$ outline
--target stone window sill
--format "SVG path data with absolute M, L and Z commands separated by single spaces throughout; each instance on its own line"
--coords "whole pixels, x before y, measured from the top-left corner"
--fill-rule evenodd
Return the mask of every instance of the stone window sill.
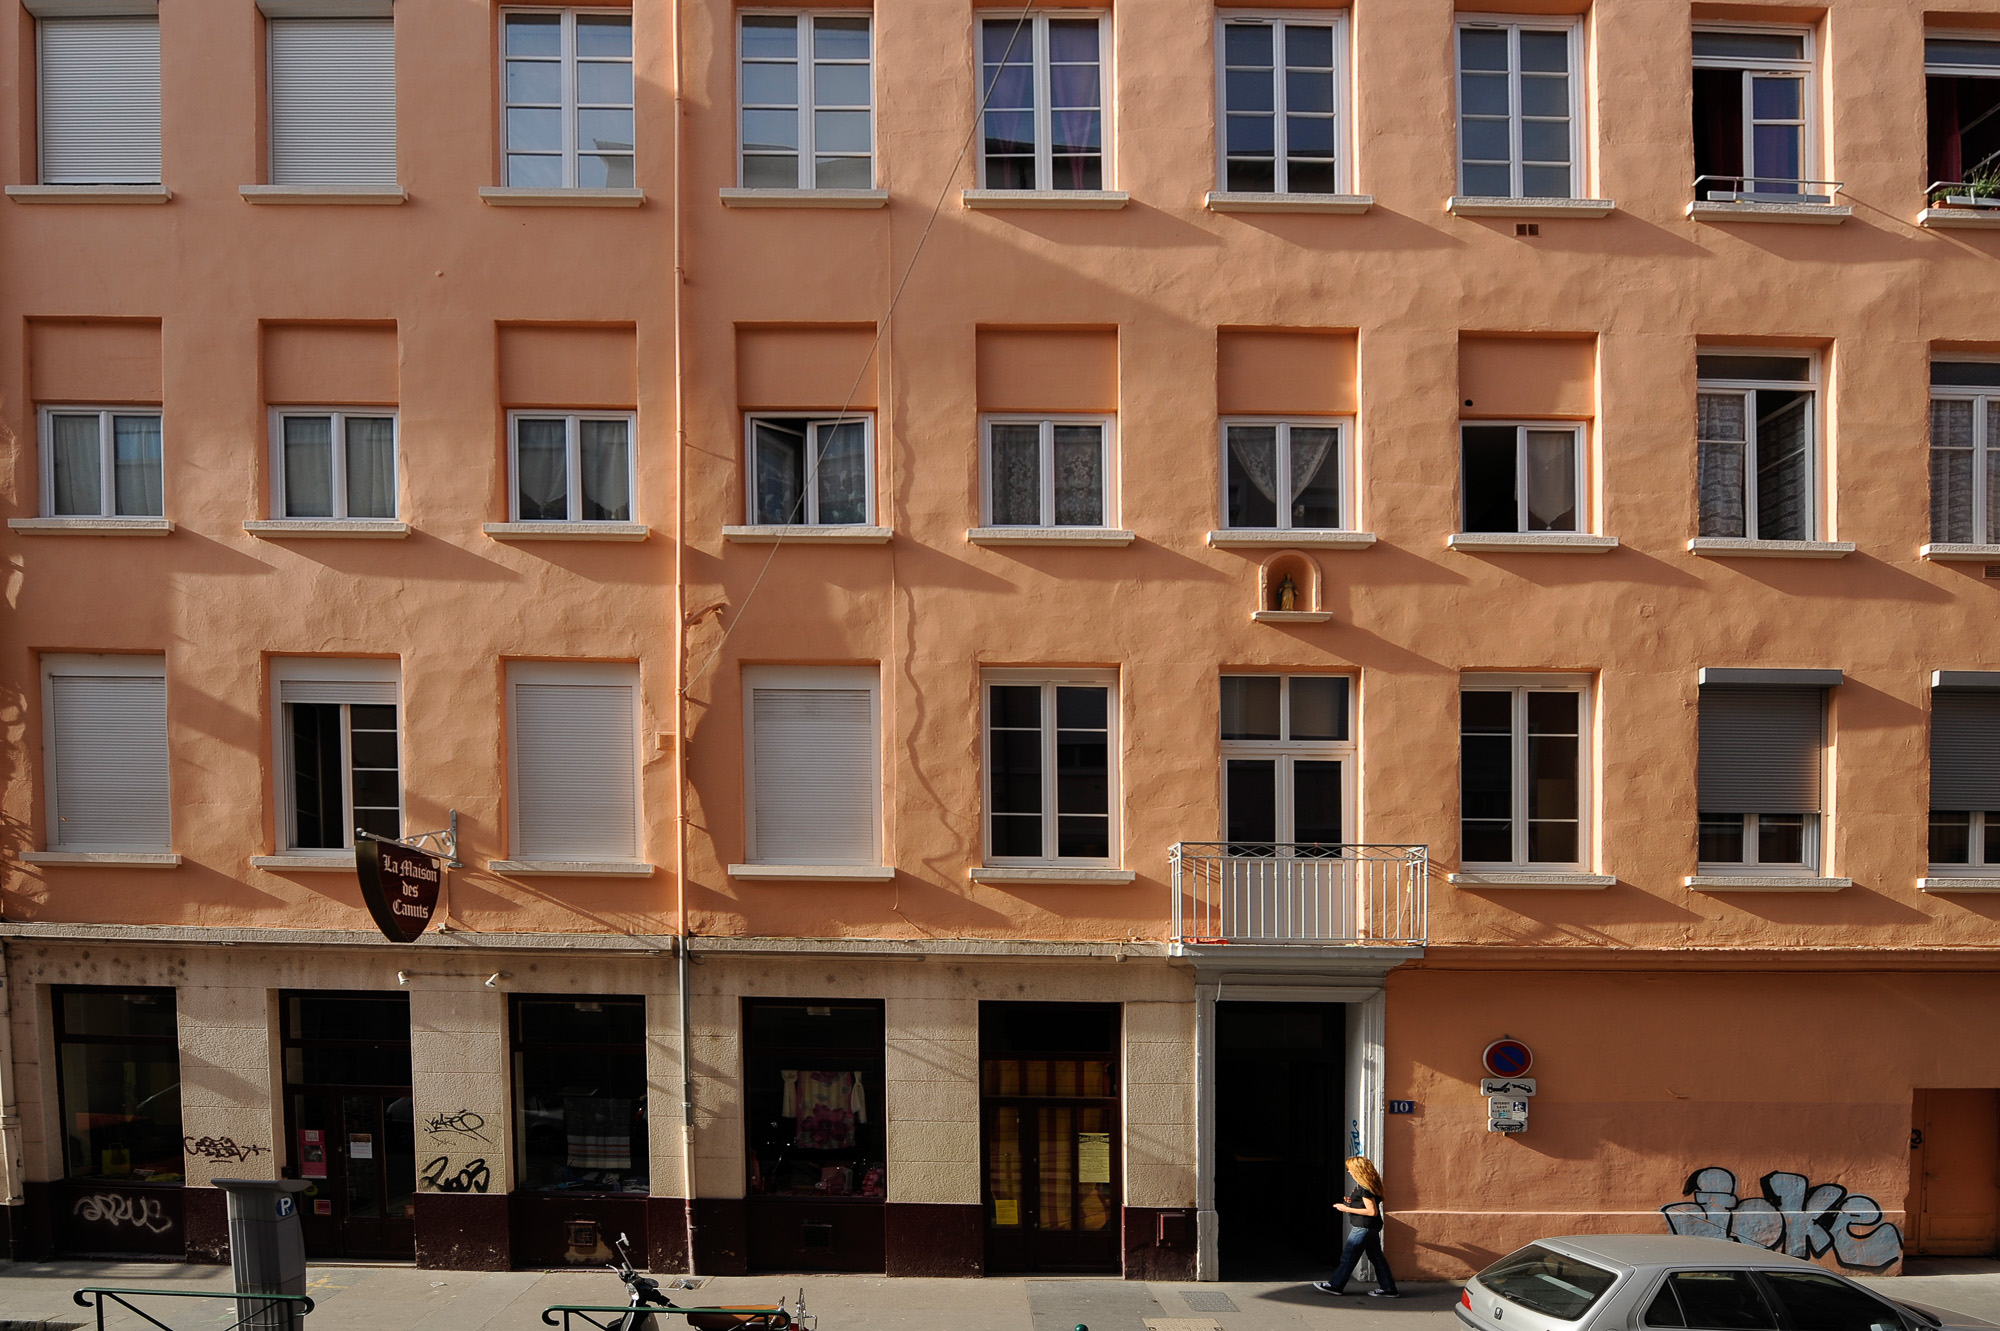
M 1470 871 L 1448 874 L 1448 881 L 1454 886 L 1485 889 L 1501 888 L 1523 890 L 1602 890 L 1616 885 L 1616 876 L 1578 872 L 1552 871 Z
M 554 521 L 483 523 L 483 530 L 488 536 L 501 541 L 611 541 L 638 542 L 648 539 L 650 528 L 644 524 L 612 522 Z
M 7 186 L 5 192 L 14 202 L 24 204 L 165 204 L 173 197 L 169 188 L 158 184 L 121 184 L 117 185 L 27 185 Z
M 885 207 L 888 200 L 888 191 L 878 189 L 820 189 L 724 188 L 718 191 L 722 206 L 732 208 L 819 209 L 877 209 Z
M 1114 210 L 1124 208 L 1129 201 L 1129 193 L 1122 191 L 1096 190 L 1013 190 L 969 189 L 962 192 L 962 203 L 967 209 L 984 210 L 1032 209 L 1037 210 Z
M 2000 545 L 1968 543 L 1928 543 L 1920 547 L 1920 557 L 1931 562 L 1977 562 L 2000 561 Z
M 1699 874 L 1687 877 L 1684 881 L 1689 888 L 1708 893 L 1777 892 L 1811 892 L 1822 893 L 1838 891 L 1853 886 L 1850 878 L 1821 877 L 1807 874 L 1747 874 Z
M 1372 195 L 1312 193 L 1277 193 L 1230 191 L 1210 191 L 1204 197 L 1204 205 L 1208 211 L 1220 213 L 1304 213 L 1357 215 L 1366 213 L 1375 203 Z
M 1013 866 L 975 866 L 967 872 L 971 881 L 987 884 L 1019 884 L 1116 885 L 1129 884 L 1135 880 L 1136 872 L 1112 868 Z
M 778 525 L 730 525 L 722 528 L 723 539 L 730 543 L 759 544 L 883 544 L 892 540 L 893 530 L 887 527 L 858 525 Z
M 1616 538 L 1592 534 L 1563 532 L 1481 533 L 1457 532 L 1448 537 L 1448 547 L 1454 550 L 1470 553 L 1552 553 L 1601 554 L 1617 548 L 1619 543 Z
M 171 534 L 175 524 L 163 518 L 118 518 L 54 517 L 54 518 L 9 519 L 8 525 L 11 530 L 25 534 L 60 535 L 127 535 L 150 536 Z
M 1838 559 L 1854 552 L 1857 546 L 1852 542 L 1806 541 L 1771 541 L 1742 538 L 1698 537 L 1689 540 L 1687 549 L 1694 554 L 1710 557 Z
M 653 864 L 642 862 L 607 861 L 530 861 L 492 860 L 486 865 L 490 872 L 510 876 L 621 877 L 650 877 L 655 871 Z
M 1695 201 L 1689 204 L 1686 215 L 1692 220 L 1706 222 L 1794 223 L 1829 225 L 1837 225 L 1852 215 L 1852 207 L 1827 204 L 1793 203 Z
M 411 528 L 407 523 L 395 520 L 359 519 L 340 520 L 322 519 L 250 520 L 242 524 L 246 532 L 267 540 L 336 538 L 341 539 L 401 539 L 407 537 Z
M 251 857 L 250 865 L 255 868 L 278 871 L 340 872 L 354 870 L 356 866 L 354 851 L 347 850 L 333 853 L 309 853 L 299 852 Z
M 2000 209 L 1986 208 L 1933 208 L 1924 208 L 1918 215 L 1917 225 L 1931 229 L 2000 229 Z
M 265 185 L 239 186 L 239 194 L 247 203 L 271 205 L 345 205 L 349 206 L 400 205 L 407 201 L 407 191 L 399 185 Z
M 1445 210 L 1452 215 L 1464 217 L 1494 217 L 1551 219 L 1572 218 L 1594 219 L 1606 217 L 1617 209 L 1616 201 L 1599 199 L 1523 198 L 1480 196 L 1452 196 L 1446 200 Z
M 152 869 L 179 867 L 183 859 L 179 854 L 167 852 L 106 852 L 28 851 L 20 855 L 21 861 L 26 864 L 54 867 L 58 866 Z
M 1127 546 L 1135 540 L 1135 534 L 1128 530 L 1103 528 L 1025 527 L 975 527 L 967 530 L 966 538 L 970 544 L 986 546 L 1019 545 L 1068 546 L 1110 545 Z
M 896 870 L 890 866 L 858 865 L 792 865 L 770 864 L 733 864 L 728 866 L 727 873 L 731 878 L 747 880 L 796 881 L 891 881 L 895 876 Z
M 1961 876 L 1948 875 L 1935 877 L 1925 877 L 1917 880 L 1918 890 L 1930 894 L 1953 893 L 2000 893 L 2000 877 L 1967 875 Z
M 1326 529 L 1226 529 L 1207 532 L 1206 545 L 1216 549 L 1277 547 L 1364 550 L 1377 542 L 1376 533 Z
M 645 202 L 644 190 L 637 189 L 550 189 L 511 187 L 481 187 L 478 195 L 487 206 L 510 207 L 637 208 Z
M 1331 612 L 1319 611 L 1308 611 L 1258 610 L 1252 613 L 1252 621 L 1262 623 L 1322 623 L 1331 621 L 1333 617 Z

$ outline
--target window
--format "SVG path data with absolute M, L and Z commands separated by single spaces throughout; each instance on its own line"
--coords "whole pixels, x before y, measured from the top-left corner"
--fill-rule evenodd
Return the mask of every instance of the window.
M 1097 671 L 1062 674 L 998 671 L 986 675 L 987 854 L 989 863 L 1083 861 L 1110 864 L 1115 860 L 1115 677 Z
M 393 519 L 396 515 L 396 417 L 378 412 L 349 413 L 337 410 L 304 412 L 288 410 L 276 414 L 277 510 L 284 518 Z
M 882 1001 L 821 999 L 794 1000 L 748 999 L 743 1002 L 745 1128 L 748 1147 L 746 1193 L 751 1198 L 821 1200 L 830 1196 L 882 1200 L 886 1197 L 886 1132 L 884 1094 L 885 1009 Z
M 1548 1317 L 1575 1322 L 1618 1280 L 1616 1272 L 1537 1245 L 1529 1245 L 1510 1254 L 1477 1274 L 1480 1284 L 1498 1297 Z
M 2000 544 L 2000 362 L 1933 362 L 1930 431 L 1931 540 L 1939 543 Z
M 1824 691 L 1812 687 L 1703 685 L 1699 696 L 1698 857 L 1702 873 L 1776 867 L 1811 872 L 1817 865 L 1823 780 Z
M 393 661 L 336 661 L 300 658 L 273 662 L 280 716 L 281 832 L 285 851 L 336 851 L 353 847 L 356 828 L 386 839 L 402 835 L 397 665 Z
M 1346 840 L 1355 751 L 1350 731 L 1351 682 L 1346 676 L 1223 676 L 1221 682 L 1221 749 L 1223 761 L 1223 824 L 1232 855 L 1264 854 L 1274 845 L 1337 846 Z
M 43 657 L 44 682 L 45 754 L 48 784 L 47 847 L 55 851 L 96 852 L 168 852 L 171 840 L 170 799 L 164 658 L 159 656 L 52 656 Z
M 650 1181 L 644 1000 L 637 997 L 553 997 L 514 994 L 512 1001 L 512 1073 L 518 1164 L 517 1190 L 534 1192 L 646 1194 Z
M 1110 423 L 1103 419 L 1059 418 L 1048 419 L 996 418 L 984 422 L 987 446 L 987 509 L 991 526 L 1068 526 L 1101 527 L 1108 525 L 1107 495 L 1110 466 Z
M 178 1184 L 183 1181 L 183 1153 L 175 991 L 169 988 L 122 990 L 92 987 L 57 987 L 52 994 L 66 1177 L 75 1180 Z
M 1467 675 L 1461 696 L 1461 741 L 1462 863 L 1510 866 L 1580 866 L 1585 858 L 1584 809 L 1586 691 L 1582 685 L 1565 681 L 1516 681 Z
M 1223 423 L 1225 525 L 1230 528 L 1344 530 L 1349 524 L 1344 503 L 1345 478 L 1348 474 L 1347 422 L 1239 420 Z
M 394 185 L 397 179 L 396 145 L 395 52 L 392 19 L 387 17 L 317 18 L 272 18 L 267 21 L 269 50 L 270 182 L 282 185 Z
M 1939 867 L 1982 868 L 2000 865 L 2000 794 L 2000 766 L 1994 759 L 2000 752 L 2000 691 L 1948 688 L 1933 690 L 1930 723 L 1930 863 Z
M 634 463 L 631 442 L 635 421 L 631 415 L 553 415 L 518 413 L 510 416 L 514 465 L 513 520 L 523 521 L 631 522 Z
M 1760 1273 L 1768 1293 L 1785 1315 L 1788 1325 L 1798 1331 L 1903 1331 L 1908 1323 L 1893 1308 L 1862 1290 L 1832 1275 L 1796 1270 L 1765 1270 Z
M 1697 198 L 1735 202 L 1739 195 L 1797 202 L 1830 202 L 1830 196 L 1805 193 L 1805 176 L 1815 159 L 1809 82 L 1812 72 L 1811 34 L 1803 30 L 1758 30 L 1735 27 L 1698 29 L 1693 34 L 1693 109 Z
M 505 65 L 505 184 L 514 187 L 553 188 L 631 188 L 634 184 L 634 108 L 631 16 L 626 12 L 566 11 L 508 11 L 503 14 Z
M 1698 477 L 1701 536 L 1810 541 L 1816 534 L 1817 363 L 1814 357 L 1804 355 L 1731 353 L 1698 355 Z
M 45 18 L 38 21 L 39 163 L 42 184 L 158 184 L 161 179 L 161 99 L 159 31 L 155 15 Z
M 1747 1270 L 1683 1271 L 1672 1273 L 1661 1286 L 1643 1316 L 1649 1327 L 1686 1328 L 1690 1331 L 1775 1331 L 1777 1323 L 1753 1273 Z
M 42 410 L 44 513 L 57 517 L 158 517 L 164 514 L 161 416 L 158 411 L 58 407 Z
M 517 860 L 633 863 L 639 859 L 638 771 L 638 671 L 634 665 L 591 663 L 514 663 L 508 667 L 512 852 Z
M 1525 424 L 1462 424 L 1464 529 L 1469 532 L 1580 531 L 1579 500 L 1583 490 L 1582 428 L 1553 422 Z
M 792 416 L 757 416 L 748 419 L 752 483 L 749 522 L 770 525 L 866 525 L 873 508 L 872 418 L 839 416 L 822 419 Z
M 1104 111 L 1102 53 L 1107 43 L 1108 21 L 1100 16 L 1056 16 L 1040 14 L 1024 18 L 984 19 L 980 23 L 983 65 L 984 147 L 980 162 L 983 188 L 1009 190 L 1098 190 L 1106 188 L 1105 156 L 1106 122 Z
M 875 668 L 762 668 L 745 671 L 748 835 L 749 859 L 756 864 L 879 865 L 882 861 L 880 830 L 879 674 Z
M 1577 105 L 1580 26 L 1573 23 L 1518 24 L 1462 18 L 1458 32 L 1460 191 L 1469 197 L 1567 198 L 1576 196 L 1581 117 Z
M 1223 156 L 1222 188 L 1227 191 L 1293 193 L 1339 193 L 1342 188 L 1339 112 L 1345 104 L 1341 55 L 1345 49 L 1344 21 L 1305 21 L 1269 18 L 1231 18 L 1221 23 Z
M 1936 203 L 1937 184 L 1959 187 L 1942 190 L 1945 195 L 1987 206 L 2000 205 L 2000 46 L 2000 42 L 1989 35 L 1935 34 L 1925 37 L 1928 124 L 1929 174 Z
M 873 187 L 872 40 L 870 16 L 850 12 L 831 14 L 743 14 L 740 21 L 741 185 L 751 188 L 820 189 Z

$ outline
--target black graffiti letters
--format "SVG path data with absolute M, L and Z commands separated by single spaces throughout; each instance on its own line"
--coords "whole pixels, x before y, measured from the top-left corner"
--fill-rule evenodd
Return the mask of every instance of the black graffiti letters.
M 429 1160 L 420 1176 L 420 1181 L 434 1191 L 442 1193 L 487 1193 L 490 1186 L 490 1171 L 484 1158 L 472 1159 L 454 1175 L 447 1177 L 445 1173 L 449 1166 L 449 1157 L 441 1155 Z
M 483 1141 L 490 1140 L 483 1131 L 484 1117 L 473 1110 L 463 1110 L 433 1115 L 426 1120 L 425 1132 L 432 1135 L 455 1134 Z
M 199 1138 L 183 1137 L 184 1149 L 187 1153 L 207 1160 L 219 1162 L 246 1162 L 258 1155 L 269 1153 L 269 1148 L 256 1144 L 240 1144 L 230 1137 L 204 1137 Z

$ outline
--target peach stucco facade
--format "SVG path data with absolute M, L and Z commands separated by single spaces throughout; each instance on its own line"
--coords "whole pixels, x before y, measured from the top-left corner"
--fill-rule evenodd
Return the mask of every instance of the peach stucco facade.
M 1227 1278 L 1253 1230 L 1230 1089 L 1256 1060 L 1229 1010 L 1291 1003 L 1321 1022 L 1315 1167 L 1360 1151 L 1388 1176 L 1388 1259 L 1405 1278 L 1457 1278 L 1535 1236 L 1569 1231 L 1732 1232 L 1714 1170 L 1752 1197 L 1806 1177 L 1837 1268 L 1893 1272 L 1906 1253 L 2000 1246 L 2000 1197 L 1988 1237 L 1956 1237 L 1909 1159 L 1930 1091 L 2000 1091 L 2000 877 L 1940 872 L 1929 849 L 1934 673 L 2000 684 L 1994 548 L 1932 532 L 1932 364 L 2000 358 L 2000 231 L 1927 195 L 1926 35 L 2000 36 L 1997 0 L 1729 4 L 1672 0 L 1129 2 L 1102 11 L 1103 189 L 995 200 L 978 175 L 982 26 L 1024 11 L 941 0 L 814 7 L 813 15 L 868 19 L 872 191 L 743 189 L 739 136 L 742 23 L 783 6 L 633 0 L 633 188 L 508 188 L 504 5 L 395 4 L 395 191 L 269 191 L 270 22 L 391 12 L 390 5 L 196 0 L 158 7 L 160 185 L 48 186 L 38 162 L 38 34 L 50 23 L 150 6 L 8 0 L 0 67 L 16 71 L 0 171 L 0 508 L 5 508 L 0 910 L 8 1002 L 0 1118 L 15 1251 L 114 1250 L 129 1233 L 69 1226 L 91 1196 L 155 1196 L 83 1147 L 58 1081 L 66 994 L 173 991 L 185 1164 L 139 1249 L 215 1261 L 224 1246 L 217 1172 L 307 1176 L 287 1004 L 300 994 L 408 996 L 408 1081 L 373 1091 L 418 1134 L 408 1233 L 342 1231 L 428 1265 L 497 1267 L 596 1260 L 565 1222 L 634 1228 L 661 1269 L 1096 1270 L 1157 1279 Z M 1418 849 L 1416 926 L 1307 938 L 1185 927 L 1176 845 L 1227 841 L 1223 677 L 1344 678 L 1336 841 Z M 348 857 L 294 844 L 289 693 L 317 659 L 392 682 L 401 832 L 457 827 L 440 928 L 411 945 L 374 934 Z M 1109 1213 L 1100 1244 L 1015 1245 L 1021 1213 L 997 1192 L 1005 1008 L 1032 1002 L 1116 1010 L 1111 1063 Z M 51 661 L 162 657 L 171 843 L 150 854 L 66 853 L 52 815 Z M 875 860 L 761 853 L 751 683 L 766 669 L 870 678 Z M 1703 671 L 1749 686 L 1822 689 L 1819 795 L 1798 864 L 1719 874 L 1697 849 Z M 1270 15 L 1335 34 L 1341 194 L 1230 203 L 1218 173 L 1220 25 Z M 524 1001 L 642 999 L 643 1138 L 612 1189 L 535 1192 Z M 576 664 L 619 665 L 633 678 L 630 845 L 620 854 L 530 854 L 515 683 Z M 1571 33 L 1572 199 L 1464 202 L 1459 173 L 1459 25 L 1503 18 Z M 1695 204 L 1692 69 L 1699 28 L 1805 34 L 1803 178 L 1840 182 L 1823 203 Z M 1106 852 L 1023 857 L 995 849 L 993 687 L 1056 678 L 1107 691 Z M 1557 689 L 1577 702 L 1574 853 L 1498 864 L 1463 847 L 1462 692 Z M 1698 358 L 1736 356 L 1809 366 L 1801 539 L 1713 538 L 1698 484 Z M 805 1054 L 757 1033 L 760 1012 L 872 1012 L 870 1125 L 809 1199 L 781 1198 L 759 1137 Z M 299 407 L 395 415 L 393 519 L 285 527 L 275 422 Z M 162 515 L 83 521 L 49 509 L 49 407 L 158 410 Z M 1228 518 L 1225 419 L 1338 427 L 1343 515 L 1328 530 L 1245 530 Z M 539 413 L 631 421 L 628 509 L 605 522 L 526 522 L 515 509 L 517 418 Z M 1576 484 L 1566 529 L 1468 534 L 1462 422 L 1573 430 Z M 866 419 L 864 520 L 807 525 L 759 520 L 754 420 Z M 988 418 L 1092 421 L 1104 439 L 1093 523 L 996 522 Z M 1529 1128 L 1488 1131 L 1480 1051 L 1505 1035 L 1536 1050 Z M 225 1172 L 196 1142 L 242 1147 Z

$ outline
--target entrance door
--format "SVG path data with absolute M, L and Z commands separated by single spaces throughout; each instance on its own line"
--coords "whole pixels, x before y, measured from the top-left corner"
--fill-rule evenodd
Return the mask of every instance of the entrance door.
M 1121 1012 L 1116 1004 L 1016 1003 L 981 1003 L 981 1125 L 987 1272 L 1062 1272 L 1115 1274 L 1121 1270 L 1122 1155 L 1119 1126 L 1117 1046 Z
M 1220 1002 L 1216 1005 L 1216 1198 L 1221 1275 L 1224 1280 L 1282 1280 L 1321 1274 L 1331 1266 L 1340 1237 L 1339 1214 L 1330 1209 L 1336 1193 L 1344 1190 L 1345 1008 L 1334 1003 Z
M 287 994 L 283 996 L 287 1125 L 290 1153 L 287 1176 L 307 1179 L 313 1186 L 299 1198 L 306 1255 L 313 1259 L 414 1260 L 415 1155 L 407 994 Z
M 1917 1089 L 1915 1093 L 1912 1168 L 1913 1255 L 1992 1256 L 2000 1249 L 2000 1089 Z

